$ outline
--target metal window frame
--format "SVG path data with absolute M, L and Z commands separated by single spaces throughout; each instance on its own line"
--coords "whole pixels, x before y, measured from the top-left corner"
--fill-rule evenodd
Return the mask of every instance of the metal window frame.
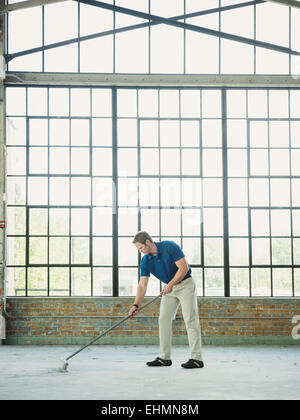
M 289 109 L 290 107 L 290 93 L 291 89 L 284 87 L 275 89 L 267 87 L 257 88 L 242 87 L 240 86 L 235 88 L 215 87 L 182 87 L 176 86 L 170 87 L 168 86 L 162 87 L 157 86 L 156 88 L 158 92 L 158 108 L 160 103 L 160 92 L 165 89 L 179 90 L 179 107 L 180 105 L 180 95 L 183 90 L 198 90 L 201 92 L 200 101 L 202 101 L 202 90 L 218 90 L 221 92 L 222 108 L 222 116 L 223 138 L 222 142 L 223 158 L 227 161 L 227 132 L 226 128 L 227 120 L 226 92 L 232 90 L 239 89 L 244 89 L 248 98 L 248 94 L 250 90 L 267 90 L 269 99 L 269 92 L 272 90 L 283 90 L 288 91 L 289 97 Z M 223 209 L 224 233 L 223 239 L 224 249 L 224 266 L 220 267 L 224 270 L 224 283 L 225 291 L 224 296 L 230 296 L 230 281 L 229 277 L 231 268 L 239 268 L 239 266 L 229 266 L 229 240 L 231 237 L 228 231 L 228 209 L 235 206 L 229 206 L 228 202 L 227 187 L 228 187 L 227 183 L 229 178 L 226 169 L 226 163 L 223 167 L 222 183 L 223 182 Z M 113 159 L 115 163 L 113 177 L 116 187 L 118 187 L 117 152 L 118 148 L 117 139 L 117 122 L 118 118 L 117 109 L 117 98 L 118 90 L 127 89 L 132 89 L 136 90 L 137 103 L 138 105 L 139 90 L 149 89 L 146 87 L 142 87 L 138 86 L 130 88 L 127 86 L 111 87 L 112 97 L 112 109 L 113 131 L 113 147 L 114 151 L 113 155 Z M 117 200 L 117 190 L 113 204 L 114 208 L 113 221 L 113 265 L 113 295 L 118 297 L 118 215 L 118 210 L 119 206 Z M 248 189 L 248 206 L 244 207 L 248 209 L 248 222 L 249 230 L 248 234 L 249 246 L 249 266 L 240 266 L 240 268 L 247 268 L 249 271 L 249 293 L 252 297 L 251 276 L 251 272 L 253 268 L 269 268 L 272 276 L 272 268 L 291 268 L 293 274 L 294 268 L 300 268 L 300 265 L 291 264 L 291 265 L 272 265 L 272 261 L 270 265 L 254 265 L 252 262 L 251 241 L 252 237 L 251 226 L 251 211 L 256 207 L 250 206 L 249 194 L 249 187 Z M 248 112 L 248 108 L 247 108 L 245 117 L 239 119 L 247 121 L 247 140 L 248 162 L 249 164 L 250 142 L 249 129 L 250 121 L 255 120 L 262 120 L 268 122 L 275 120 L 289 121 L 289 126 L 292 121 L 300 121 L 300 118 L 290 118 L 290 108 L 289 110 L 289 114 L 287 118 L 273 118 L 268 115 L 267 117 L 259 118 L 250 118 Z M 202 268 L 203 294 L 205 296 L 205 268 L 219 268 L 216 266 L 214 267 L 205 266 L 203 256 L 204 249 L 203 244 L 204 239 L 203 230 L 203 224 L 201 224 L 201 244 L 202 242 L 201 251 L 201 264 L 191 266 L 197 268 Z M 34 206 L 28 204 L 28 194 L 26 196 L 26 205 L 18 206 L 21 207 L 25 207 L 27 216 L 26 218 L 27 222 L 26 238 L 27 248 L 28 253 L 28 245 L 29 237 L 28 222 L 29 208 L 33 207 L 40 208 L 51 208 L 52 206 Z M 290 207 L 286 207 L 290 212 L 292 219 L 292 211 L 300 208 L 296 207 L 292 207 L 292 195 L 290 195 Z M 26 113 L 27 119 L 35 117 L 28 116 L 28 96 L 26 92 Z M 269 172 L 268 176 L 263 176 L 263 178 L 268 178 L 270 183 L 270 179 L 283 178 L 280 176 L 272 176 Z M 248 188 L 250 179 L 255 178 L 261 178 L 261 176 L 252 176 L 249 172 L 247 178 Z M 200 159 L 202 159 L 201 149 L 202 151 L 202 130 L 200 130 Z M 80 264 L 75 267 L 90 267 L 92 276 L 94 265 L 84 265 Z M 284 177 L 290 179 L 295 178 L 299 178 L 300 176 L 296 176 L 291 173 L 291 165 L 290 167 L 290 175 Z M 181 174 L 173 176 L 182 180 L 185 177 L 190 178 L 190 175 L 185 176 Z M 291 155 L 291 129 L 289 132 L 289 143 L 290 157 Z M 185 121 L 180 112 L 178 117 L 174 118 L 174 120 Z M 134 117 L 137 121 L 145 119 L 138 114 Z M 291 225 L 291 237 L 288 238 L 293 242 L 294 237 L 293 233 L 292 224 Z M 268 209 L 270 214 L 271 209 L 276 208 L 271 206 L 271 202 L 269 200 L 269 206 L 265 208 Z M 271 296 L 274 296 L 272 277 L 271 278 Z M 28 275 L 26 269 L 26 291 L 28 288 Z M 294 296 L 294 274 L 292 280 L 292 292 Z M 158 120 L 156 119 L 165 120 L 159 114 L 158 117 L 152 118 L 150 119 Z M 48 280 L 49 278 L 49 268 L 58 264 L 52 265 L 47 264 L 48 270 Z M 35 118 L 53 118 L 49 115 L 40 117 L 38 116 Z M 158 177 L 171 178 L 167 175 L 162 175 L 159 173 Z M 90 116 L 81 118 L 88 118 L 92 117 L 92 109 L 90 106 Z M 70 204 L 67 208 L 83 207 L 81 206 L 74 206 Z M 27 176 L 26 177 L 26 188 L 28 193 L 28 185 Z M 26 85 L 26 88 L 37 87 L 33 85 Z M 140 172 L 140 166 L 139 167 L 139 171 L 135 177 L 139 178 Z M 162 208 L 160 199 L 158 209 L 161 210 Z M 69 113 L 69 117 L 64 117 L 70 120 L 73 118 Z M 182 239 L 182 226 L 181 229 L 181 235 L 177 238 Z M 140 137 L 138 134 L 138 147 L 140 147 L 139 141 Z M 24 237 L 24 235 L 7 235 L 10 236 L 19 236 Z M 202 121 L 202 112 L 199 119 L 199 121 Z M 18 207 L 12 204 L 7 207 Z M 195 118 L 189 118 L 186 120 L 195 120 Z M 162 237 L 161 232 L 161 224 L 160 227 L 160 238 Z M 90 224 L 91 228 L 92 219 L 90 216 Z M 178 210 L 182 209 L 182 206 L 178 206 Z M 140 226 L 140 213 L 139 215 L 139 228 Z M 40 266 L 38 265 L 32 264 L 29 266 Z M 70 267 L 70 265 L 58 265 L 63 266 Z M 181 147 L 176 147 L 176 149 L 181 150 Z M 88 86 L 91 90 L 94 86 Z M 140 159 L 138 159 L 138 166 L 140 163 Z M 110 268 L 107 266 L 103 266 L 103 268 Z M 23 83 L 22 85 L 15 85 L 24 87 Z M 85 90 L 87 86 L 82 86 Z M 268 103 L 268 113 L 269 111 L 269 101 Z M 248 171 L 250 171 L 250 166 L 248 166 Z M 69 92 L 69 101 L 71 96 Z M 143 208 L 141 205 L 137 208 Z M 49 282 L 48 284 L 48 293 L 49 291 Z M 19 175 L 9 175 L 14 176 L 21 176 Z M 73 86 L 69 86 L 70 90 Z M 49 138 L 48 140 L 48 148 L 49 146 Z M 24 266 L 16 266 L 21 268 Z M 139 127 L 138 122 L 136 127 Z M 205 206 L 208 207 L 215 207 L 213 206 Z M 262 209 L 262 206 L 257 208 Z M 104 87 L 101 85 L 100 89 Z M 49 100 L 49 93 L 48 95 L 48 102 Z M 91 229 L 90 234 L 93 233 Z M 91 91 L 90 92 L 90 99 L 91 97 Z M 139 128 L 137 128 L 137 129 L 139 133 Z M 88 206 L 82 206 L 86 208 Z M 48 219 L 49 217 L 49 211 L 48 213 Z M 71 268 L 69 272 L 71 274 Z M 43 86 L 48 88 L 49 91 L 49 87 Z M 59 206 L 53 206 L 56 207 L 61 207 Z M 202 110 L 202 105 L 200 109 Z

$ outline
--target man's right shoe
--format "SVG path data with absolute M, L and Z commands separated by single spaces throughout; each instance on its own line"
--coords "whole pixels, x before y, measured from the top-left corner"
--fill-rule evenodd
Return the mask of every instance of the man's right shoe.
M 172 361 L 170 360 L 165 360 L 158 357 L 156 359 L 150 362 L 147 362 L 147 365 L 150 366 L 170 366 L 172 365 Z

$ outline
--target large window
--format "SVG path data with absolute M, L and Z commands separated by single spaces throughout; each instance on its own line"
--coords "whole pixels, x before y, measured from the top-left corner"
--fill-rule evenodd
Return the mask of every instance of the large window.
M 107 73 L 164 73 L 187 74 L 294 74 L 300 75 L 300 13 L 299 9 L 262 1 L 225 0 L 106 0 L 115 10 L 108 10 L 98 6 L 96 0 L 87 5 L 79 1 L 65 2 L 10 12 L 8 18 L 8 28 L 6 42 L 6 56 L 9 71 Z M 138 16 L 121 13 L 116 7 L 123 7 L 142 13 Z M 172 18 L 173 23 L 149 20 L 149 14 L 163 18 Z M 174 27 L 174 21 L 188 26 Z M 26 32 L 22 23 L 26 21 Z
M 139 255 L 131 240 L 138 230 L 147 230 L 156 241 L 170 239 L 182 246 L 197 283 L 199 296 L 300 296 L 300 89 L 133 88 L 59 87 L 14 86 L 6 88 L 6 116 L 7 183 L 6 188 L 7 238 L 6 242 L 8 294 L 14 296 L 130 296 L 135 294 L 138 278 Z M 161 285 L 155 278 L 151 278 L 148 295 L 157 294 Z

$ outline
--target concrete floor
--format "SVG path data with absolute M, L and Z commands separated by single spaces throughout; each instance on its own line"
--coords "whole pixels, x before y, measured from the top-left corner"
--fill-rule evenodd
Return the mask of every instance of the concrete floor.
M 293 346 L 203 346 L 205 368 L 188 370 L 181 368 L 180 364 L 189 358 L 188 346 L 174 346 L 172 356 L 173 366 L 160 368 L 150 368 L 144 364 L 157 356 L 158 348 L 154 346 L 125 346 L 95 345 L 86 349 L 70 360 L 68 373 L 60 373 L 56 370 L 61 364 L 61 360 L 69 355 L 81 346 L 26 346 L 4 345 L 0 347 L 0 400 L 51 400 L 206 400 L 236 400 L 243 399 L 300 400 L 300 347 Z

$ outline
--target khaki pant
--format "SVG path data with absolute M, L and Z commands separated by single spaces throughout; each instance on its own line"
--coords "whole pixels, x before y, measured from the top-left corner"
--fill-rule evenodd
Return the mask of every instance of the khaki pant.
M 182 312 L 187 332 L 190 350 L 192 359 L 202 360 L 201 339 L 201 331 L 198 314 L 197 297 L 197 291 L 194 279 L 191 277 L 173 286 L 172 292 L 167 294 L 162 297 L 160 307 L 159 326 L 160 348 L 160 353 L 159 357 L 166 360 L 171 360 L 172 322 L 175 316 L 179 304 L 181 304 Z

